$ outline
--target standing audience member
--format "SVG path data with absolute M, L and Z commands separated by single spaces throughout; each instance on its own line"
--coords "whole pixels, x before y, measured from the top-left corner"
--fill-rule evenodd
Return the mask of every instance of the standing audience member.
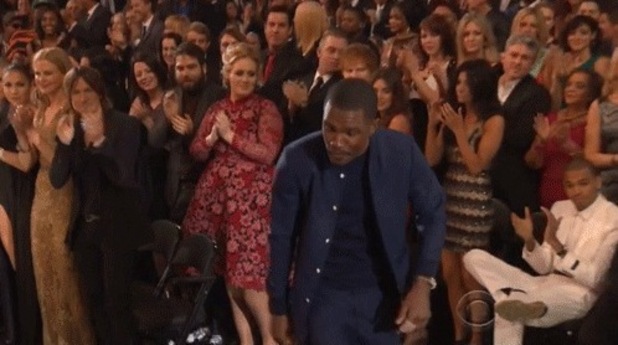
M 564 174 L 564 187 L 569 199 L 555 203 L 550 210 L 542 209 L 548 221 L 540 244 L 534 235 L 531 213 L 527 207 L 523 218 L 512 213 L 511 220 L 517 234 L 525 243 L 522 256 L 540 276 L 533 276 L 508 264 L 484 251 L 475 249 L 464 256 L 464 266 L 474 278 L 487 289 L 495 301 L 494 344 L 522 345 L 523 341 L 524 326 L 548 328 L 569 320 L 582 318 L 590 310 L 598 296 L 598 291 L 608 269 L 618 241 L 618 208 L 600 194 L 601 180 L 595 168 L 582 158 L 576 158 L 566 166 Z
M 592 103 L 589 109 L 587 120 L 584 155 L 600 172 L 602 183 L 601 191 L 606 198 L 613 203 L 618 204 L 618 122 L 616 121 L 618 118 L 618 60 L 614 60 L 610 69 L 610 72 L 605 81 L 602 97 Z
M 72 15 L 64 17 L 70 19 L 64 23 L 68 26 L 68 32 L 71 39 L 77 43 L 77 47 L 83 50 L 93 47 L 104 47 L 108 43 L 107 30 L 110 22 L 111 12 L 105 7 L 101 6 L 97 0 L 80 0 L 83 9 L 87 14 L 85 20 L 80 21 Z M 146 0 L 137 0 L 140 1 L 148 1 Z
M 489 170 L 501 143 L 504 131 L 504 119 L 500 113 L 500 104 L 497 98 L 497 78 L 486 60 L 471 60 L 459 65 L 456 74 L 456 81 L 450 94 L 454 94 L 455 107 L 447 103 L 433 105 L 430 113 L 425 150 L 427 159 L 431 166 L 437 166 L 446 155 L 447 169 L 444 179 L 444 188 L 446 195 L 446 240 L 442 255 L 442 274 L 448 290 L 449 307 L 454 321 L 455 339 L 457 344 L 467 344 L 465 326 L 458 317 L 457 306 L 464 294 L 478 288 L 478 284 L 469 276 L 463 267 L 462 256 L 473 248 L 489 249 L 490 234 L 493 224 L 492 185 Z M 473 332 L 470 344 L 478 345 L 482 344 L 482 333 Z M 479 318 L 478 311 L 473 309 L 471 317 L 475 319 Z
M 30 227 L 31 210 L 34 188 L 35 168 L 26 173 L 14 165 L 19 158 L 16 149 L 20 141 L 25 147 L 27 143 L 25 132 L 26 126 L 31 123 L 34 107 L 30 98 L 33 81 L 32 72 L 24 65 L 10 65 L 1 72 L 3 95 L 7 98 L 0 103 L 6 102 L 8 108 L 0 116 L 0 179 L 1 183 L 0 194 L 0 236 L 7 258 L 6 273 L 10 272 L 13 263 L 15 288 L 14 293 L 9 273 L 2 284 L 7 290 L 2 291 L 2 316 L 5 326 L 5 335 L 8 344 L 12 340 L 16 343 L 32 345 L 41 343 L 41 321 L 32 262 Z M 11 319 L 15 325 L 11 329 Z
M 254 94 L 257 83 L 259 59 L 257 53 L 244 42 L 228 48 L 225 55 L 224 75 L 229 91 L 228 97 L 212 105 L 204 117 L 190 147 L 191 155 L 200 162 L 209 161 L 201 176 L 183 222 L 183 230 L 188 233 L 206 233 L 217 242 L 222 250 L 218 259 L 217 272 L 224 276 L 237 330 L 242 344 L 254 344 L 251 324 L 257 323 L 263 345 L 276 345 L 271 332 L 271 322 L 265 284 L 269 263 L 268 235 L 270 231 L 270 204 L 274 161 L 280 150 L 283 137 L 283 127 L 280 115 L 272 102 Z
M 412 134 L 412 115 L 410 111 L 407 99 L 407 90 L 403 84 L 402 79 L 402 74 L 398 69 L 392 68 L 381 68 L 375 74 L 372 85 L 377 97 L 378 123 L 379 128 L 384 128 L 394 130 L 406 134 Z
M 335 30 L 328 30 L 322 37 L 317 50 L 318 64 L 317 69 L 303 76 L 298 81 L 287 81 L 283 86 L 283 90 L 288 102 L 288 116 L 284 118 L 285 130 L 284 145 L 312 132 L 320 130 L 323 116 L 323 104 L 329 89 L 341 79 L 340 66 L 341 61 L 340 57 L 348 42 L 343 33 Z
M 503 73 L 498 80 L 498 99 L 502 105 L 506 131 L 499 151 L 496 155 L 492 166 L 491 173 L 494 197 L 504 201 L 511 210 L 522 216 L 524 207 L 528 207 L 534 211 L 539 210 L 538 191 L 538 181 L 536 172 L 526 165 L 524 157 L 535 137 L 533 125 L 535 116 L 540 113 L 544 114 L 548 112 L 550 107 L 550 98 L 547 90 L 537 84 L 529 72 L 536 57 L 539 45 L 536 40 L 527 36 L 519 35 L 510 37 L 507 42 L 505 51 L 502 55 L 502 65 Z
M 567 199 L 562 183 L 562 174 L 567 163 L 575 156 L 583 153 L 587 114 L 590 104 L 601 95 L 602 79 L 594 72 L 582 69 L 575 69 L 568 77 L 563 93 L 563 102 L 566 107 L 555 113 L 551 113 L 547 116 L 537 115 L 534 121 L 534 127 L 536 134 L 535 140 L 525 156 L 526 163 L 532 168 L 541 170 L 539 189 L 540 205 L 549 208 L 557 201 Z
M 371 85 L 360 79 L 343 79 L 330 90 L 325 102 L 322 132 L 310 134 L 286 147 L 278 163 L 273 190 L 272 231 L 270 236 L 271 264 L 268 282 L 274 333 L 279 344 L 289 344 L 292 336 L 296 344 L 401 344 L 399 331 L 410 337 L 422 332 L 430 316 L 430 289 L 434 287 L 444 235 L 444 197 L 438 182 L 411 137 L 394 131 L 376 129 L 377 100 Z M 406 241 L 409 203 L 414 206 L 422 238 L 415 267 L 410 266 L 410 252 Z
M 169 74 L 173 76 L 173 72 L 175 59 L 175 54 L 178 47 L 183 41 L 181 36 L 173 32 L 163 34 L 161 41 L 160 50 L 161 57 L 160 60 L 165 66 Z
M 133 57 L 131 77 L 130 81 L 136 94 L 129 111 L 129 115 L 139 120 L 146 132 L 152 131 L 155 123 L 154 117 L 157 112 L 161 112 L 163 108 L 163 98 L 167 81 L 167 71 L 154 56 L 138 53 Z M 152 147 L 145 142 L 145 147 L 141 148 L 139 169 L 140 173 L 139 180 L 144 199 L 142 201 L 150 220 L 163 219 L 168 217 L 167 206 L 165 202 L 164 191 L 161 187 L 165 185 L 167 156 L 165 149 Z
M 499 62 L 499 56 L 494 35 L 487 21 L 483 16 L 473 13 L 467 13 L 459 22 L 456 38 L 458 65 L 468 60 L 481 59 L 486 59 L 492 66 Z
M 64 22 L 59 10 L 55 8 L 50 8 L 42 13 L 40 18 L 37 19 L 35 23 L 35 29 L 37 33 L 39 44 L 41 48 L 54 47 L 58 46 L 64 49 L 68 48 L 69 41 L 68 39 Z
M 149 144 L 155 148 L 165 147 L 169 153 L 166 172 L 165 195 L 167 205 L 169 209 L 169 218 L 178 223 L 182 221 L 189 203 L 193 196 L 197 181 L 205 165 L 193 160 L 189 154 L 188 147 L 194 136 L 195 128 L 201 122 L 208 108 L 215 102 L 223 97 L 223 89 L 211 81 L 207 74 L 203 51 L 195 45 L 190 43 L 182 43 L 177 50 L 175 60 L 175 89 L 166 93 L 162 101 L 163 106 L 161 110 L 156 112 L 153 117 L 154 123 L 149 132 Z
M 140 23 L 140 34 L 137 42 L 135 46 L 135 51 L 141 51 L 147 54 L 157 54 L 164 27 L 162 22 L 155 15 L 157 1 L 153 0 L 129 0 L 130 4 L 130 8 L 136 17 L 138 23 Z
M 76 260 L 88 300 L 88 309 L 95 328 L 97 344 L 134 344 L 136 328 L 132 315 L 130 287 L 134 276 L 134 267 L 138 246 L 149 240 L 147 223 L 141 208 L 136 175 L 140 140 L 138 121 L 108 107 L 103 80 L 97 71 L 88 67 L 80 67 L 69 72 L 65 79 L 72 111 L 58 121 L 57 130 L 58 143 L 49 172 L 51 183 L 56 188 L 62 188 L 72 182 L 77 190 L 76 197 L 72 202 L 72 214 L 68 237 L 75 251 Z M 85 343 L 81 338 L 74 343 Z
M 391 8 L 389 15 L 389 26 L 392 36 L 385 41 L 382 48 L 381 61 L 381 66 L 386 67 L 394 67 L 400 52 L 403 50 L 409 50 L 418 56 L 420 53 L 418 43 L 418 33 L 412 30 L 418 29 L 412 27 L 410 12 L 413 11 L 409 8 L 412 4 L 401 2 L 396 2 Z
M 64 75 L 71 69 L 72 65 L 67 54 L 59 48 L 45 48 L 36 53 L 33 60 L 33 67 L 39 103 L 31 127 L 26 131 L 28 143 L 20 142 L 18 155 L 28 159 L 18 159 L 19 162 L 29 161 L 25 170 L 30 169 L 38 161 L 39 169 L 36 179 L 34 197 L 31 214 L 31 225 L 32 257 L 43 324 L 43 344 L 71 343 L 90 344 L 95 343 L 91 320 L 88 316 L 86 304 L 87 293 L 80 289 L 76 264 L 80 260 L 75 260 L 70 250 L 73 244 L 67 232 L 70 228 L 72 217 L 72 207 L 75 195 L 73 183 L 70 179 L 62 188 L 55 189 L 49 175 L 55 150 L 57 146 L 55 135 L 57 124 L 62 116 L 69 112 L 68 96 L 63 88 Z

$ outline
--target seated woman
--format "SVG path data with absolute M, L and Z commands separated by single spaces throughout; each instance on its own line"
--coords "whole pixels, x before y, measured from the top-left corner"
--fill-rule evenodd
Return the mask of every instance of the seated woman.
M 542 115 L 537 116 L 534 127 L 537 134 L 533 143 L 525 156 L 526 163 L 532 168 L 541 170 L 541 177 L 539 194 L 542 207 L 550 208 L 556 201 L 568 199 L 563 187 L 563 173 L 566 165 L 576 154 L 581 154 L 583 150 L 586 124 L 586 117 L 590 104 L 601 95 L 602 79 L 594 72 L 582 69 L 575 69 L 568 77 L 563 93 L 563 101 L 566 107 L 555 113 L 551 113 L 546 117 Z
M 402 75 L 400 71 L 394 68 L 381 68 L 376 73 L 373 80 L 373 87 L 377 96 L 377 105 L 378 109 L 379 127 L 386 128 L 412 135 L 411 116 L 407 100 L 407 95 L 406 90 L 402 82 Z
M 453 316 L 456 344 L 465 343 L 465 331 L 463 322 L 457 318 L 457 304 L 466 293 L 480 287 L 467 273 L 463 266 L 462 257 L 469 250 L 477 248 L 488 248 L 490 231 L 493 225 L 492 188 L 488 169 L 501 144 L 504 130 L 504 120 L 500 113 L 500 104 L 497 98 L 497 78 L 488 62 L 480 59 L 465 62 L 456 70 L 457 82 L 451 88 L 450 93 L 455 95 L 456 110 L 448 103 L 436 103 L 432 108 L 430 113 L 425 150 L 428 163 L 432 166 L 437 166 L 446 155 L 447 170 L 444 180 L 444 187 L 446 194 L 446 240 L 442 255 L 442 272 L 448 291 L 449 306 Z M 482 334 L 474 331 L 470 343 L 477 345 L 482 343 Z M 477 320 L 485 316 L 480 311 L 472 310 L 472 319 Z
M 488 61 L 492 66 L 499 62 L 499 56 L 495 37 L 488 21 L 484 16 L 471 12 L 463 16 L 459 23 L 456 36 L 457 56 L 457 64 L 459 65 L 468 60 L 483 59 Z

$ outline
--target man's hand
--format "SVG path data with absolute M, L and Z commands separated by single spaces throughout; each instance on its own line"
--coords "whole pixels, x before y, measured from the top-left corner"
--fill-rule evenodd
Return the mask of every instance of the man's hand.
M 288 315 L 272 315 L 272 332 L 274 337 L 278 344 L 283 345 L 291 345 L 294 343 L 289 321 Z
M 556 219 L 550 211 L 547 208 L 543 207 L 541 209 L 545 214 L 547 218 L 547 224 L 545 228 L 544 235 L 544 241 L 549 244 L 557 251 L 560 251 L 564 248 L 557 238 L 556 235 L 561 219 Z
M 525 242 L 529 241 L 534 240 L 533 231 L 533 225 L 531 215 L 528 207 L 525 207 L 525 211 L 524 218 L 520 218 L 517 214 L 511 212 L 511 222 L 514 228 L 517 235 Z
M 398 327 L 400 332 L 407 334 L 419 329 L 425 328 L 431 316 L 430 301 L 430 287 L 427 282 L 420 280 L 416 280 L 411 289 L 408 293 L 403 301 L 399 312 L 395 322 Z
M 173 129 L 178 133 L 182 135 L 189 135 L 193 133 L 193 122 L 191 116 L 187 114 L 183 116 L 179 115 L 173 116 L 170 119 Z
M 308 99 L 308 89 L 304 84 L 297 81 L 291 81 L 289 80 L 283 83 L 282 88 L 283 92 L 286 97 L 294 106 L 299 107 L 303 107 L 307 105 Z

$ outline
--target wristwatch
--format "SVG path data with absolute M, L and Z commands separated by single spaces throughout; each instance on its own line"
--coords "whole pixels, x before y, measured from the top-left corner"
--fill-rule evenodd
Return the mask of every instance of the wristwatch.
M 437 283 L 434 277 L 425 276 L 421 275 L 416 276 L 417 281 L 418 280 L 421 280 L 427 283 L 432 291 L 434 289 L 437 287 Z

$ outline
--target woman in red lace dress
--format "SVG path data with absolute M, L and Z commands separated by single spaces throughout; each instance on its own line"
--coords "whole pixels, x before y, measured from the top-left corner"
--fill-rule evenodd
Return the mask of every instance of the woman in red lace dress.
M 259 327 L 263 345 L 276 345 L 270 330 L 270 317 L 265 282 L 269 266 L 268 239 L 270 228 L 271 187 L 275 160 L 281 147 L 283 128 L 281 117 L 273 103 L 255 94 L 254 90 L 257 82 L 258 56 L 248 45 L 241 43 L 228 48 L 224 57 L 223 75 L 231 92 L 228 97 L 212 105 L 205 116 L 189 150 L 195 159 L 209 162 L 200 179 L 183 224 L 184 230 L 190 233 L 206 233 L 218 242 L 221 256 L 216 268 L 220 274 L 224 275 L 233 310 L 235 322 L 242 344 L 253 344 L 249 320 L 255 320 Z

